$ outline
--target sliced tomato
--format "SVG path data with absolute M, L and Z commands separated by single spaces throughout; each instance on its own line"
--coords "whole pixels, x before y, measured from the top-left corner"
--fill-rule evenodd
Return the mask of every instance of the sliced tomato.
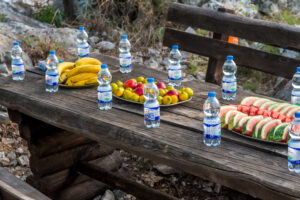
M 264 110 L 259 109 L 256 113 L 256 115 L 263 115 L 264 111 Z
M 248 114 L 250 109 L 250 107 L 248 106 L 244 106 L 243 104 L 242 109 L 241 111 L 246 114 Z
M 238 111 L 242 111 L 242 105 L 238 105 L 237 108 Z
M 271 116 L 273 119 L 278 119 L 278 118 L 280 114 L 280 113 L 276 111 L 272 111 Z

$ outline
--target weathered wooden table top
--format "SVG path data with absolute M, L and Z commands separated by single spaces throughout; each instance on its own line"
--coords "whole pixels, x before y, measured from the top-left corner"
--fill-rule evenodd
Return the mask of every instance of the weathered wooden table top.
M 217 91 L 217 96 L 222 105 L 229 104 L 221 99 L 221 90 L 219 86 L 195 80 L 184 83 L 193 89 L 195 94 L 191 101 L 177 106 L 161 108 L 161 124 L 159 128 L 153 129 L 144 128 L 143 106 L 125 102 L 115 99 L 113 101 L 113 109 L 109 111 L 100 111 L 97 107 L 97 88 L 79 89 L 68 89 L 60 88 L 58 92 L 54 94 L 46 93 L 43 73 L 36 70 L 26 71 L 26 79 L 22 82 L 11 81 L 11 77 L 0 78 L 0 104 L 60 128 L 77 133 L 98 141 L 104 142 L 123 149 L 151 159 L 183 170 L 187 172 L 259 198 L 273 200 L 300 199 L 300 176 L 289 172 L 287 166 L 287 147 L 283 146 L 258 142 L 240 136 L 226 130 L 222 130 L 222 141 L 219 147 L 206 147 L 203 143 L 203 128 L 202 124 L 203 116 L 202 107 L 207 95 L 207 91 Z M 159 81 L 167 81 L 167 73 L 147 68 L 141 65 L 133 65 L 133 72 L 128 75 L 124 75 L 119 72 L 117 59 L 101 55 L 100 60 L 108 64 L 113 77 L 113 81 L 124 80 L 140 76 L 153 77 Z M 236 100 L 231 104 L 239 104 L 242 98 L 253 94 L 243 91 L 238 91 Z

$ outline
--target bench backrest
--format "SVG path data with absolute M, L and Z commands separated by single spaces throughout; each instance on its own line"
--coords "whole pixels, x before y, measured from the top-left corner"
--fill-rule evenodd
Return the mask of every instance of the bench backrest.
M 180 49 L 185 51 L 209 57 L 210 58 L 205 81 L 219 84 L 222 76 L 222 65 L 227 55 L 233 55 L 235 61 L 238 65 L 247 67 L 275 75 L 291 79 L 296 70 L 296 66 L 300 66 L 300 60 L 270 53 L 251 48 L 230 43 L 220 37 L 209 38 L 185 32 L 168 27 L 166 26 L 163 45 L 171 47 L 174 44 L 178 44 Z M 167 21 L 183 25 L 204 29 L 219 34 L 230 35 L 245 39 L 291 50 L 300 51 L 300 28 L 292 26 L 238 16 L 224 12 L 217 11 L 176 3 L 172 3 L 169 8 L 167 17 Z

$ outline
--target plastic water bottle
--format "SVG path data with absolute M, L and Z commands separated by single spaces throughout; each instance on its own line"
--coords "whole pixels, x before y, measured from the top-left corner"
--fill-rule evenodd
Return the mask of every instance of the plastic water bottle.
M 182 75 L 182 69 L 180 63 L 182 56 L 178 49 L 178 45 L 174 45 L 173 44 L 172 49 L 168 57 L 169 62 L 168 73 L 169 85 L 175 86 L 179 86 L 181 85 Z
M 144 123 L 147 128 L 154 128 L 159 127 L 160 123 L 160 107 L 159 103 L 157 99 L 159 92 L 159 91 L 155 83 L 154 82 L 154 78 L 148 78 L 147 80 L 147 84 L 144 89 L 144 95 L 146 99 L 145 103 L 144 104 Z
M 131 47 L 131 45 L 127 38 L 127 35 L 122 35 L 121 38 L 121 40 L 119 44 L 119 48 L 120 54 L 119 53 L 120 65 L 120 72 L 123 73 L 130 73 L 132 70 L 132 59 L 130 51 Z
M 228 55 L 226 60 L 223 66 L 223 73 L 224 75 L 222 81 L 222 96 L 224 100 L 231 100 L 235 99 L 236 95 L 237 85 L 237 80 L 235 76 L 236 70 L 237 72 L 237 67 L 234 61 L 233 60 L 233 56 L 229 55 Z
M 101 110 L 108 110 L 112 108 L 112 89 L 110 85 L 110 84 L 112 77 L 108 69 L 106 64 L 102 64 L 101 67 L 101 69 L 98 74 L 98 82 L 99 84 L 97 92 L 98 92 L 98 108 Z
M 46 78 L 46 92 L 57 92 L 59 87 L 58 82 L 59 75 L 57 69 L 59 62 L 55 54 L 55 51 L 51 51 L 50 50 L 49 55 L 46 60 L 46 69 L 47 67 L 46 75 L 45 80 Z
M 291 138 L 289 142 L 288 143 L 288 166 L 289 170 L 293 172 L 300 173 L 300 112 L 296 112 L 295 115 L 294 120 L 291 122 L 289 130 L 289 134 Z
M 300 105 L 300 67 L 297 67 L 297 70 L 293 77 L 292 82 L 293 89 L 291 95 L 291 103 L 296 105 Z
M 217 100 L 215 92 L 208 92 L 208 97 L 204 104 L 203 108 L 204 114 L 204 119 L 203 123 L 204 127 L 204 137 L 203 141 L 205 145 L 210 146 L 216 146 L 220 144 L 221 142 L 221 121 L 219 117 L 220 107 L 219 101 Z
M 12 79 L 17 81 L 22 80 L 24 80 L 25 76 L 25 72 L 24 63 L 22 59 L 22 49 L 20 47 L 18 42 L 13 43 L 14 46 L 13 46 L 11 54 L 12 62 Z
M 77 45 L 78 57 L 79 59 L 85 57 L 89 57 L 89 45 L 87 41 L 88 41 L 88 35 L 85 30 L 84 27 L 79 27 L 79 30 L 77 34 Z

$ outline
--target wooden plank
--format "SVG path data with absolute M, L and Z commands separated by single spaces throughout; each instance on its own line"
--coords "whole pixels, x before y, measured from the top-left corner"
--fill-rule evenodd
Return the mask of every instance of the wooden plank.
M 35 199 L 44 200 L 50 200 L 50 198 L 49 198 L 35 189 L 29 185 L 23 182 L 22 181 L 11 174 L 5 169 L 0 167 L 0 193 L 3 199 L 4 200 L 37 200 Z
M 237 45 L 218 40 L 213 39 L 199 36 L 192 34 L 167 28 L 165 32 L 164 39 L 164 45 L 169 46 L 173 44 L 180 44 L 181 49 L 190 52 L 216 59 L 225 61 L 227 55 L 233 55 L 236 63 L 241 66 L 245 66 L 254 69 L 286 78 L 291 79 L 294 74 L 296 70 L 296 67 L 300 65 L 300 60 L 295 59 L 273 54 Z
M 76 132 L 95 140 L 104 141 L 112 145 L 149 158 L 153 160 L 167 164 L 226 186 L 262 199 L 296 199 L 300 196 L 299 177 L 295 176 L 287 171 L 286 166 L 286 158 L 281 157 L 258 150 L 253 147 L 242 146 L 226 140 L 222 141 L 222 145 L 217 148 L 208 148 L 203 145 L 201 132 L 192 131 L 163 122 L 159 128 L 155 129 L 145 129 L 142 116 L 124 111 L 114 107 L 110 112 L 102 112 L 96 109 L 97 105 L 95 100 L 82 96 L 79 99 L 68 95 L 71 91 L 62 89 L 55 95 L 45 93 L 42 86 L 43 80 L 38 80 L 33 77 L 28 80 L 23 82 L 23 87 L 19 87 L 18 84 L 9 80 L 0 79 L 0 91 L 2 95 L 0 97 L 0 103 L 4 105 L 18 110 L 33 117 L 37 117 L 41 120 L 69 131 Z M 55 113 L 54 117 L 49 117 L 49 113 Z M 27 77 L 32 76 L 27 73 Z
M 282 24 L 278 24 L 278 23 L 248 18 L 227 13 L 221 13 L 210 9 L 206 9 L 198 7 L 192 6 L 176 3 L 172 3 L 169 8 L 168 13 L 167 20 L 176 23 L 182 24 L 188 26 L 196 27 L 208 30 L 213 32 L 236 36 L 242 38 L 249 40 L 271 45 L 279 46 L 283 48 L 289 49 L 300 50 L 300 29 L 294 26 Z M 199 47 L 197 44 L 195 47 Z
M 148 187 L 131 180 L 127 178 L 121 176 L 115 173 L 110 172 L 100 167 L 98 167 L 92 164 L 86 163 L 80 163 L 76 168 L 79 172 L 84 174 L 97 180 L 102 181 L 107 184 L 114 188 L 118 188 L 128 193 L 132 194 L 138 198 L 145 200 L 151 200 L 155 199 L 164 200 L 178 200 L 178 199 L 167 194 L 159 191 L 154 190 Z

